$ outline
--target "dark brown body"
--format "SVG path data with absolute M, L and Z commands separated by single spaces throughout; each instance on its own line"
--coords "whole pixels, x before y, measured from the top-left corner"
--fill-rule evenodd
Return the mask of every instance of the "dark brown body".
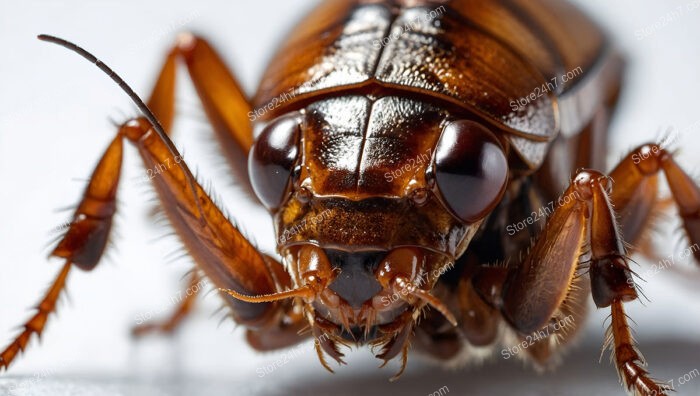
M 361 239 L 347 240 L 358 235 L 342 228 L 347 219 L 341 215 L 326 216 L 320 230 L 309 229 L 293 236 L 292 241 L 307 241 L 312 234 L 325 239 L 316 241 L 321 245 L 363 248 L 383 248 L 403 244 L 427 245 L 456 257 L 462 254 L 457 237 L 446 243 L 445 237 L 460 227 L 419 213 L 401 213 L 400 200 L 406 199 L 417 186 L 424 186 L 429 160 L 413 166 L 411 161 L 433 153 L 445 123 L 458 119 L 474 119 L 497 131 L 508 153 L 514 184 L 540 170 L 554 139 L 575 143 L 557 150 L 556 175 L 558 184 L 546 187 L 552 194 L 560 194 L 575 166 L 600 165 L 605 155 L 605 145 L 596 146 L 575 163 L 576 153 L 570 151 L 598 111 L 611 105 L 619 89 L 622 64 L 599 29 L 570 5 L 556 1 L 532 2 L 437 1 L 375 2 L 329 1 L 314 11 L 281 49 L 262 80 L 255 102 L 260 109 L 273 102 L 274 110 L 264 113 L 264 120 L 292 111 L 304 109 L 302 183 L 316 196 L 358 201 L 369 198 L 387 198 L 400 207 L 384 211 L 381 220 L 370 215 L 365 218 L 352 208 L 353 226 L 369 231 Z M 512 101 L 528 97 L 537 88 L 557 80 L 557 88 L 513 112 Z M 292 205 L 276 219 L 278 230 L 284 230 L 305 217 Z M 561 76 L 578 68 L 584 71 L 570 81 L 561 82 Z M 325 198 L 310 215 L 317 215 L 335 200 Z M 441 14 L 427 22 L 421 18 L 439 9 Z M 377 50 L 377 41 L 399 35 Z M 400 226 L 408 223 L 426 228 L 418 230 Z M 392 177 L 407 164 L 411 169 Z M 291 99 L 278 103 L 283 96 Z
M 460 365 L 492 355 L 499 347 L 503 356 L 536 334 L 538 339 L 516 355 L 538 367 L 549 366 L 582 326 L 589 295 L 598 308 L 610 308 L 611 322 L 606 341 L 624 385 L 636 394 L 661 395 L 666 390 L 648 375 L 629 329 L 623 303 L 637 298 L 637 287 L 629 267 L 626 243 L 638 244 L 651 224 L 658 201 L 658 175 L 665 175 L 690 242 L 700 242 L 700 189 L 663 148 L 647 143 L 625 157 L 609 175 L 603 175 L 608 121 L 621 88 L 623 62 L 599 28 L 570 4 L 554 0 L 326 1 L 301 22 L 271 62 L 255 97 L 249 100 L 208 42 L 190 34 L 182 35 L 167 58 L 147 107 L 110 68 L 74 44 L 48 35 L 39 38 L 71 48 L 103 69 L 133 98 L 145 116 L 124 123 L 97 166 L 69 229 L 51 254 L 67 261 L 22 333 L 0 355 L 0 368 L 7 367 L 35 332 L 40 334 L 73 266 L 90 271 L 99 263 L 111 230 L 125 139 L 136 146 L 147 167 L 162 172 L 152 179 L 164 211 L 200 270 L 220 289 L 235 321 L 247 327 L 247 341 L 259 351 L 286 347 L 311 336 L 321 363 L 331 371 L 325 356 L 343 364 L 340 345 L 370 344 L 385 363 L 400 355 L 404 371 L 410 346 L 448 365 Z M 245 238 L 197 182 L 168 136 L 174 115 L 175 60 L 183 59 L 212 125 L 226 143 L 249 152 L 250 182 L 257 196 L 273 215 L 279 259 L 264 253 Z M 191 299 L 186 299 L 167 322 L 135 328 L 135 335 L 155 330 L 171 331 L 191 309 Z
M 505 225 L 558 198 L 576 167 L 599 167 L 605 157 L 604 145 L 591 145 L 592 140 L 604 142 L 603 129 L 588 128 L 596 114 L 610 109 L 620 88 L 622 62 L 597 26 L 573 7 L 558 1 L 517 2 L 481 1 L 328 1 L 312 12 L 281 48 L 264 77 L 255 99 L 265 121 L 296 111 L 301 119 L 299 174 L 292 190 L 307 189 L 300 199 L 293 192 L 274 214 L 280 253 L 285 257 L 290 246 L 307 244 L 346 252 L 387 251 L 403 246 L 417 247 L 441 254 L 432 268 L 445 273 L 434 289 L 456 298 L 456 284 L 469 280 L 470 266 L 504 263 L 527 249 L 541 227 L 539 223 L 514 238 L 505 232 Z M 438 194 L 429 194 L 426 202 L 416 206 L 413 197 L 417 190 L 432 190 L 426 176 L 444 127 L 454 120 L 475 120 L 496 133 L 507 155 L 511 178 L 503 202 L 480 224 L 466 224 L 444 209 Z M 452 328 L 440 335 L 442 345 L 427 344 L 426 352 L 445 360 L 464 355 L 462 344 L 495 345 L 503 335 L 498 314 L 492 312 L 478 324 L 462 324 L 468 334 Z M 429 319 L 416 331 L 427 339 L 438 337 Z M 378 286 L 358 281 L 354 285 L 362 296 L 374 294 Z M 519 98 L 528 98 L 528 104 L 512 109 Z M 574 70 L 579 70 L 573 78 L 561 77 Z M 447 270 L 460 256 L 456 268 Z M 529 98 L 539 86 L 541 93 Z

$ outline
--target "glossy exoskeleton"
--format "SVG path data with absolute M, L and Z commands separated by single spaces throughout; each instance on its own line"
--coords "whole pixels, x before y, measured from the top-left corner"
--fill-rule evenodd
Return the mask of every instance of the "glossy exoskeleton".
M 452 365 L 464 364 L 546 330 L 547 336 L 517 355 L 539 367 L 547 366 L 583 326 L 587 299 L 612 312 L 607 342 L 625 387 L 640 395 L 663 395 L 667 390 L 649 377 L 631 335 L 622 303 L 638 298 L 624 242 L 636 243 L 650 225 L 660 173 L 666 176 L 690 242 L 700 242 L 700 190 L 664 149 L 652 144 L 641 145 L 608 173 L 603 173 L 608 121 L 620 92 L 624 61 L 599 27 L 569 3 L 552 0 L 385 0 L 325 1 L 294 29 L 270 64 L 254 97 L 249 100 L 213 49 L 202 38 L 183 33 L 169 55 L 142 117 L 124 123 L 94 172 L 69 229 L 52 254 L 67 262 L 22 334 L 0 356 L 0 367 L 6 367 L 34 333 L 40 333 L 73 265 L 88 271 L 98 265 L 111 229 L 124 138 L 138 148 L 147 168 L 174 163 L 152 180 L 169 219 L 197 264 L 198 272 L 220 288 L 236 322 L 247 327 L 247 341 L 258 350 L 280 349 L 312 336 L 321 363 L 330 370 L 326 357 L 342 363 L 340 345 L 368 344 L 376 348 L 378 358 L 387 361 L 399 356 L 405 368 L 409 347 Z M 250 152 L 248 164 L 251 186 L 274 220 L 279 258 L 263 253 L 245 239 L 197 183 L 167 136 L 174 116 L 175 65 L 179 58 L 185 63 L 212 124 L 221 137 Z M 135 329 L 137 334 L 155 330 L 172 330 L 192 307 L 186 299 L 169 322 Z M 69 47 L 69 42 L 42 37 Z M 529 218 L 547 208 L 540 219 Z

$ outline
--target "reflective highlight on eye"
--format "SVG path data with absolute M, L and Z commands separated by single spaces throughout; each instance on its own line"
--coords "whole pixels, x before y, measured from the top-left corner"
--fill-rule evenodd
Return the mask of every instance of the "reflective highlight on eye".
M 497 205 L 504 192 L 508 176 L 508 167 L 507 160 L 499 143 L 492 133 L 478 123 L 470 121 L 456 121 L 446 126 L 436 148 L 435 165 L 435 179 L 442 198 L 456 216 L 467 223 L 477 221 L 484 216 Z
M 299 129 L 299 119 L 296 113 L 278 118 L 271 122 L 263 131 L 252 148 L 249 157 L 249 174 L 254 191 L 262 203 L 269 209 L 275 209 L 282 203 L 294 164 L 298 155 Z

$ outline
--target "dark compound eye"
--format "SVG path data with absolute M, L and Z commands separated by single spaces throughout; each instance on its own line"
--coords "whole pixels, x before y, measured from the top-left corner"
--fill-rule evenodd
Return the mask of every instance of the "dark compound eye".
M 475 122 L 462 120 L 453 122 L 446 126 L 436 147 L 435 164 L 435 181 L 444 201 L 458 218 L 468 223 L 478 221 L 494 208 L 503 195 L 508 177 L 508 164 L 502 149 L 495 136 L 487 129 Z
M 254 191 L 262 203 L 269 209 L 276 209 L 281 205 L 288 185 L 291 173 L 297 159 L 300 129 L 300 123 L 298 114 L 292 114 L 278 118 L 267 125 L 257 139 L 250 152 L 248 161 L 249 175 Z

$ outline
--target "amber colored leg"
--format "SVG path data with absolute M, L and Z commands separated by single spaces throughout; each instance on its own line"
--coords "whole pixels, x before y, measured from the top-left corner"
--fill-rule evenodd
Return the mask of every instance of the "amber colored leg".
M 120 177 L 123 149 L 121 137 L 117 137 L 111 143 L 98 164 L 91 177 L 82 199 L 75 212 L 69 228 L 64 236 L 51 253 L 52 256 L 64 258 L 84 270 L 93 270 L 98 263 L 106 247 L 112 226 L 113 217 L 116 211 L 116 195 Z
M 254 295 L 274 293 L 289 285 L 291 281 L 281 265 L 270 257 L 261 253 L 247 241 L 215 205 L 194 178 L 177 152 L 173 152 L 152 128 L 144 118 L 125 123 L 97 166 L 66 234 L 51 254 L 63 258 L 82 269 L 91 271 L 98 263 L 107 243 L 116 207 L 116 193 L 120 172 L 122 153 L 122 137 L 129 139 L 138 149 L 147 168 L 153 169 L 157 166 L 164 171 L 152 179 L 168 217 L 197 264 L 204 273 L 218 288 L 233 289 L 243 294 Z M 231 309 L 234 320 L 256 331 L 279 328 L 284 313 L 289 307 L 283 302 L 255 304 L 234 299 L 226 294 L 221 294 Z M 7 367 L 19 348 L 25 346 L 31 334 L 42 330 L 45 321 L 35 328 L 30 327 L 0 355 L 3 359 L 2 367 Z M 52 288 L 49 299 L 45 299 L 40 308 L 40 318 L 44 318 L 55 308 L 51 303 L 63 287 L 65 276 L 61 276 Z M 26 326 L 39 324 L 33 319 Z
M 39 305 L 37 314 L 24 325 L 25 330 L 0 354 L 0 368 L 7 368 L 20 350 L 24 350 L 33 332 L 40 335 L 47 321 L 49 314 L 55 310 L 57 300 L 63 288 L 69 271 L 73 264 L 88 272 L 96 267 L 106 247 L 110 234 L 114 215 L 116 211 L 116 196 L 120 177 L 123 152 L 122 137 L 120 133 L 109 145 L 92 174 L 89 183 L 84 192 L 80 203 L 75 211 L 69 228 L 52 252 L 51 256 L 66 258 L 66 263 L 46 295 Z M 174 92 L 174 86 L 170 83 L 174 77 L 174 59 L 171 54 L 166 62 L 156 85 L 157 96 L 167 96 L 167 92 Z M 150 100 L 155 110 L 168 129 L 172 123 L 173 110 L 166 105 Z
M 132 328 L 132 335 L 136 337 L 142 337 L 151 333 L 157 333 L 172 334 L 174 331 L 193 310 L 195 299 L 195 295 L 186 293 L 182 300 L 173 313 L 165 320 L 161 322 L 147 323 L 136 326 Z M 197 287 L 200 279 L 196 272 L 193 272 L 188 283 L 190 289 Z
M 591 260 L 589 270 L 593 298 L 598 308 L 610 306 L 612 322 L 606 341 L 613 350 L 615 363 L 621 379 L 628 390 L 643 395 L 666 395 L 666 389 L 648 376 L 648 372 L 643 368 L 646 363 L 638 352 L 635 341 L 631 336 L 622 303 L 636 299 L 637 293 L 627 261 L 623 240 L 616 225 L 614 212 L 606 188 L 610 187 L 606 179 L 594 180 L 590 183 L 593 197 L 590 224 L 591 230 L 590 242 L 591 248 Z
M 519 338 L 521 342 L 526 342 L 529 347 L 523 351 L 531 360 L 537 369 L 544 369 L 553 368 L 560 363 L 560 352 L 570 342 L 574 340 L 582 329 L 588 313 L 588 299 L 590 295 L 590 281 L 582 276 L 576 276 L 569 287 L 569 291 L 565 299 L 559 307 L 546 328 Z
M 175 93 L 177 61 L 181 59 L 185 64 L 191 80 L 195 87 L 208 119 L 215 132 L 222 150 L 230 166 L 231 174 L 246 193 L 255 200 L 253 191 L 248 178 L 247 167 L 247 155 L 253 142 L 253 138 L 249 115 L 252 109 L 248 99 L 233 75 L 213 48 L 203 39 L 188 33 L 184 33 L 179 36 L 176 44 L 169 52 L 156 84 L 147 103 L 149 108 L 158 116 L 165 130 L 170 132 L 175 111 Z
M 241 114 L 247 114 L 250 107 L 246 98 L 235 79 L 212 48 L 203 40 L 188 34 L 182 34 L 177 45 L 169 52 L 147 104 L 150 109 L 158 116 L 165 130 L 170 134 L 175 113 L 176 60 L 181 57 L 186 61 L 190 74 L 210 121 L 214 126 L 225 147 L 233 141 L 243 150 L 248 150 L 253 141 L 248 120 L 242 120 Z M 171 317 L 162 323 L 137 326 L 132 329 L 132 334 L 138 337 L 152 332 L 171 333 L 191 311 L 193 300 L 185 297 Z
M 598 172 L 589 170 L 579 171 L 564 195 L 575 199 L 560 201 L 559 205 L 523 262 L 511 272 L 504 286 L 502 313 L 511 325 L 522 334 L 530 334 L 546 326 L 559 316 L 561 305 L 571 293 L 571 286 L 577 275 L 580 255 L 589 256 L 589 273 L 593 300 L 599 308 L 611 306 L 612 318 L 612 329 L 609 333 L 609 344 L 614 346 L 616 367 L 627 389 L 643 395 L 665 395 L 665 389 L 650 378 L 631 338 L 621 303 L 637 299 L 637 294 L 627 260 L 624 244 L 615 220 L 615 215 L 609 196 L 610 180 Z
M 620 375 L 620 379 L 628 390 L 634 390 L 636 394 L 647 396 L 668 395 L 667 390 L 665 386 L 650 378 L 647 371 L 643 368 L 647 364 L 639 351 L 635 340 L 631 333 L 629 324 L 627 322 L 627 316 L 624 311 L 622 301 L 616 298 L 611 306 L 611 324 L 606 333 L 606 339 L 603 349 L 610 349 L 614 361 Z
M 627 240 L 635 240 L 646 228 L 649 222 L 643 220 L 651 217 L 653 207 L 656 202 L 657 192 L 657 175 L 662 171 L 666 177 L 683 223 L 686 234 L 692 244 L 700 243 L 700 188 L 678 165 L 668 151 L 654 144 L 645 144 L 630 153 L 610 174 L 615 183 L 611 198 L 622 217 L 623 232 Z M 700 264 L 700 251 L 694 250 L 695 258 Z
M 284 272 L 272 270 L 272 266 L 282 266 L 258 251 L 228 220 L 196 181 L 182 159 L 177 152 L 173 153 L 166 144 L 145 120 L 139 118 L 138 122 L 131 122 L 123 134 L 137 147 L 147 168 L 159 168 L 164 170 L 151 180 L 156 188 L 164 211 L 197 264 L 218 288 L 232 289 L 242 294 L 253 295 L 276 293 L 278 284 L 289 284 L 288 280 L 276 281 Z M 236 321 L 251 327 L 264 326 L 275 313 L 279 303 L 250 303 L 224 296 L 233 310 Z
M 71 262 L 66 262 L 51 286 L 41 301 L 36 308 L 37 313 L 23 325 L 24 329 L 10 344 L 0 355 L 0 370 L 7 369 L 13 360 L 20 351 L 24 351 L 33 333 L 41 336 L 49 315 L 55 310 L 57 301 L 61 293 L 65 286 L 66 280 L 71 266 Z
M 123 124 L 94 171 L 68 231 L 52 252 L 53 256 L 65 258 L 68 262 L 39 306 L 39 312 L 25 324 L 25 329 L 0 355 L 0 368 L 7 368 L 19 351 L 24 350 L 32 333 L 41 334 L 48 316 L 55 308 L 55 302 L 64 286 L 67 274 L 72 263 L 84 270 L 91 270 L 97 265 L 105 249 L 111 230 L 113 216 L 116 210 L 116 193 L 121 170 L 123 137 L 129 138 L 138 148 L 148 169 L 167 169 L 163 173 L 152 179 L 169 219 L 204 274 L 218 287 L 249 295 L 269 294 L 282 290 L 292 283 L 280 263 L 261 253 L 232 225 L 195 180 L 168 138 L 161 138 L 143 117 Z M 168 56 L 148 104 L 168 132 L 171 128 L 174 115 L 175 62 L 178 57 L 184 58 L 207 113 L 217 131 L 229 134 L 243 152 L 248 152 L 253 140 L 247 115 L 250 110 L 250 105 L 235 80 L 212 49 L 201 39 L 185 35 Z M 285 325 L 290 306 L 289 302 L 279 302 L 258 304 L 248 303 L 221 294 L 231 308 L 234 320 L 249 327 L 249 332 L 265 339 L 264 332 L 297 327 L 297 322 Z M 288 345 L 304 339 L 289 336 Z
M 189 74 L 208 117 L 230 158 L 238 158 L 248 153 L 253 141 L 252 132 L 248 115 L 251 109 L 248 99 L 233 75 L 213 48 L 203 39 L 188 33 L 179 35 L 177 44 L 169 53 L 149 100 L 148 105 L 160 119 L 166 131 L 170 130 L 174 114 L 175 92 L 176 60 L 181 59 L 185 62 Z M 266 332 L 286 332 L 290 326 L 282 325 L 278 328 L 261 331 L 251 324 L 248 337 L 255 348 L 268 349 L 281 343 L 280 338 L 271 343 Z M 266 256 L 261 256 L 267 266 L 275 285 L 282 288 L 288 287 L 290 282 L 286 273 L 278 263 Z M 177 171 L 175 163 L 182 159 L 169 156 L 164 152 L 163 162 L 144 159 L 149 168 L 164 164 L 173 171 Z M 187 234 L 182 223 L 185 219 L 171 212 L 167 215 L 177 228 L 184 228 L 179 235 Z M 165 190 L 173 187 L 154 181 L 163 200 L 167 200 Z M 285 338 L 285 346 L 301 340 L 294 329 L 293 334 Z M 238 289 L 228 281 L 216 282 L 218 287 Z M 238 310 L 234 308 L 233 315 L 234 319 L 240 322 L 246 320 Z M 139 149 L 144 157 L 153 155 L 142 145 Z M 240 301 L 224 296 L 230 304 L 241 305 Z M 201 212 L 204 208 L 196 201 L 193 208 Z M 246 241 L 243 251 L 255 248 Z M 205 261 L 208 253 L 198 252 Z M 250 294 L 265 294 L 261 291 L 253 292 L 251 287 Z M 247 309 L 251 309 L 252 305 L 245 303 Z M 217 209 L 217 216 L 223 217 Z M 219 274 L 222 270 L 218 269 L 215 273 Z M 171 207 L 178 207 L 173 202 Z M 251 274 L 240 274 L 245 277 Z M 182 309 L 186 308 L 183 301 Z M 247 182 L 247 176 L 243 181 Z
M 206 113 L 217 132 L 230 135 L 238 144 L 246 154 L 254 142 L 248 113 L 252 110 L 246 96 L 235 78 L 212 47 L 203 39 L 188 33 L 182 33 L 178 41 L 177 50 L 184 59 L 189 73 L 205 109 Z
M 179 36 L 177 44 L 169 53 L 148 101 L 148 106 L 158 117 L 165 130 L 170 132 L 175 113 L 175 94 L 177 59 L 183 60 L 210 122 L 219 136 L 224 136 L 234 140 L 243 153 L 247 154 L 253 142 L 252 130 L 248 113 L 252 110 L 247 97 L 234 77 L 215 50 L 203 39 L 188 33 L 184 33 Z
M 558 204 L 543 230 L 538 236 L 536 241 L 522 262 L 511 270 L 504 284 L 502 294 L 502 311 L 506 319 L 521 333 L 527 335 L 539 330 L 547 325 L 568 294 L 579 263 L 579 257 L 583 254 L 586 237 L 586 214 L 588 210 L 578 183 L 574 181 L 565 192 Z
M 204 40 L 187 34 L 182 34 L 177 45 L 169 52 L 147 104 L 150 109 L 158 116 L 165 130 L 170 134 L 175 113 L 176 59 L 183 58 L 187 63 L 188 69 L 210 120 L 226 145 L 226 138 L 234 140 L 246 151 L 252 143 L 249 122 L 242 123 L 240 113 L 246 114 L 250 107 L 246 98 L 238 84 L 218 56 Z M 185 298 L 178 307 L 171 318 L 162 323 L 137 326 L 131 331 L 134 336 L 141 336 L 153 332 L 172 333 L 175 329 L 191 311 L 193 299 Z M 197 281 L 192 278 L 195 285 Z
M 166 132 L 170 134 L 175 115 L 175 91 L 177 66 L 176 62 L 179 55 L 178 49 L 174 48 L 168 54 L 157 79 L 147 103 L 148 108 L 155 114 Z
M 66 259 L 66 263 L 46 295 L 38 306 L 38 313 L 24 325 L 25 330 L 0 354 L 0 368 L 7 368 L 20 350 L 24 350 L 33 332 L 40 335 L 43 330 L 49 315 L 56 307 L 56 302 L 62 290 L 65 286 L 65 281 L 72 263 L 85 271 L 92 270 L 98 263 L 105 249 L 111 231 L 113 216 L 116 210 L 116 194 L 121 168 L 123 147 L 121 138 L 117 137 L 110 144 L 94 171 L 80 203 L 75 211 L 70 227 L 52 252 L 51 256 L 60 257 Z

